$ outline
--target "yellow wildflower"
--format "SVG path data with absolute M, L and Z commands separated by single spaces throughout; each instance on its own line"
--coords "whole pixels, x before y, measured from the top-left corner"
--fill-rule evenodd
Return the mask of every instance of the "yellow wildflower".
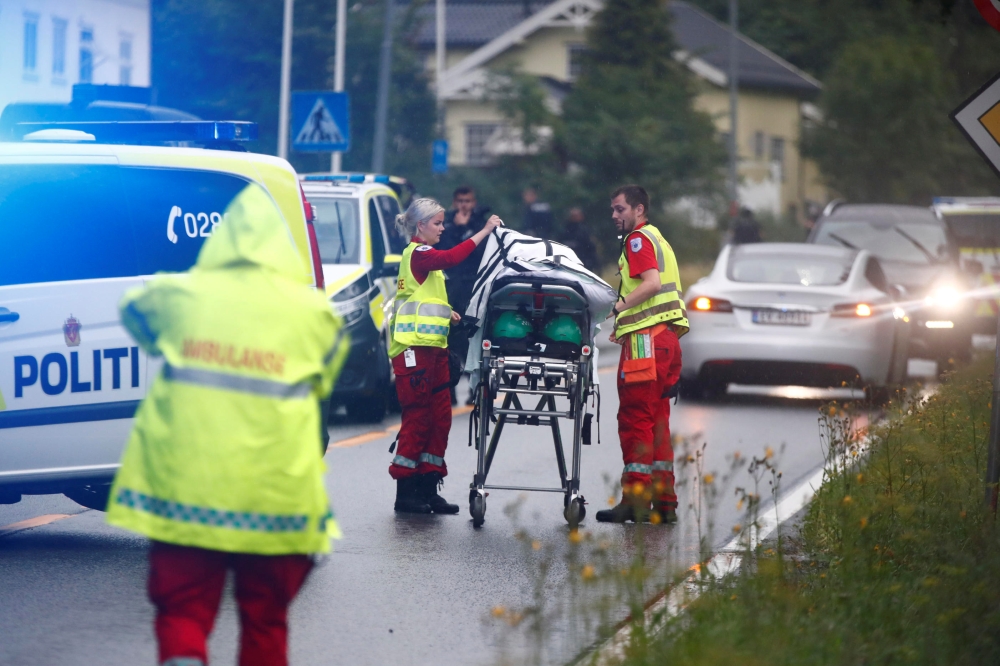
M 708 485 L 712 484 L 714 480 L 714 475 L 712 474 L 706 474 L 704 477 L 704 482 L 707 486 Z
M 588 580 L 594 577 L 595 573 L 595 570 L 593 566 L 588 564 L 581 569 L 581 574 L 584 580 Z
M 569 532 L 568 537 L 570 542 L 574 544 L 578 544 L 582 541 L 583 537 L 578 529 L 574 529 Z

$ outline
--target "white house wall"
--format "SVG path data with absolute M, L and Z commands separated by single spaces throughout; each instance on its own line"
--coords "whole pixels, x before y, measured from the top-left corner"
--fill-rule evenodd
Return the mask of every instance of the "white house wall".
M 0 0 L 0 109 L 12 102 L 67 102 L 71 99 L 72 85 L 80 82 L 81 33 L 87 28 L 93 31 L 93 75 L 91 83 L 118 85 L 122 83 L 122 66 L 130 67 L 130 84 L 136 86 L 150 86 L 150 0 Z M 61 76 L 53 72 L 56 20 L 66 20 L 65 63 L 64 72 Z M 37 18 L 36 59 L 34 70 L 25 69 L 25 23 L 28 18 Z M 120 56 L 121 41 L 131 39 L 131 60 L 123 60 Z

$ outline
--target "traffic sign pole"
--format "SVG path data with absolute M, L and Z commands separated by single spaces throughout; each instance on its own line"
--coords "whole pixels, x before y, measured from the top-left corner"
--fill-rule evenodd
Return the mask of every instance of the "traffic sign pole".
M 335 92 L 343 92 L 344 86 L 346 40 L 347 0 L 337 0 L 335 59 L 334 86 Z M 342 152 L 336 151 L 332 154 L 331 171 L 336 174 L 342 170 L 341 163 Z
M 294 0 L 284 0 L 284 9 L 282 43 L 281 76 L 280 81 L 279 110 L 278 156 L 284 159 L 288 157 L 289 116 L 290 94 L 290 74 L 291 66 L 294 4 Z

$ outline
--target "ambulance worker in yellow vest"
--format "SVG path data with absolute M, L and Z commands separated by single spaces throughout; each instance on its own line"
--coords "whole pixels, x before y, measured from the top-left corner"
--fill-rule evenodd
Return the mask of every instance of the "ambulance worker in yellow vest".
M 444 457 L 452 419 L 449 389 L 449 372 L 447 342 L 451 322 L 462 318 L 449 306 L 443 271 L 458 265 L 502 222 L 498 216 L 492 216 L 478 233 L 451 249 L 443 251 L 433 249 L 444 229 L 444 208 L 433 199 L 421 198 L 413 201 L 404 214 L 397 216 L 396 223 L 400 233 L 412 240 L 402 253 L 392 324 L 393 337 L 389 352 L 395 373 L 397 393 L 402 410 L 402 422 L 396 452 L 388 471 L 397 482 L 397 493 L 394 507 L 396 512 L 458 514 L 459 505 L 447 503 L 437 492 L 438 484 L 447 473 Z
M 321 454 L 319 401 L 329 394 L 349 346 L 323 294 L 308 286 L 308 273 L 293 244 L 286 222 L 268 194 L 256 184 L 248 184 L 229 206 L 224 220 L 205 243 L 190 274 L 156 276 L 148 286 L 127 293 L 120 306 L 122 322 L 149 355 L 163 358 L 163 367 L 139 409 L 109 500 L 107 522 L 146 535 L 152 540 L 148 593 L 156 609 L 155 625 L 160 665 L 197 666 L 209 663 L 205 646 L 218 611 L 228 568 L 235 572 L 235 594 L 241 618 L 239 666 L 282 666 L 287 664 L 287 609 L 312 567 L 312 555 L 330 551 L 329 539 L 336 531 L 324 486 Z
M 680 296 L 681 287 L 675 255 L 657 228 L 648 223 L 649 197 L 644 189 L 636 185 L 625 185 L 612 194 L 612 216 L 623 242 L 619 265 L 622 286 L 619 299 L 610 316 L 616 319 L 611 339 L 622 346 L 617 378 L 619 398 L 618 427 L 624 461 L 622 501 L 613 508 L 596 512 L 600 522 L 651 521 L 676 522 L 677 499 L 674 488 L 673 455 L 669 426 L 670 402 L 666 392 L 680 379 L 681 353 L 678 340 L 688 329 L 685 306 Z

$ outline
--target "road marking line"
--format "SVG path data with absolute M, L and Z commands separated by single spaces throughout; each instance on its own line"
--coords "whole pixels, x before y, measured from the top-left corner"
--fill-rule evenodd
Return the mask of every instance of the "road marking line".
M 6 536 L 21 531 L 49 524 L 79 514 L 48 514 L 24 520 L 0 527 L 0 537 Z
M 346 448 L 357 446 L 381 439 L 388 436 L 393 435 L 400 430 L 400 424 L 396 424 L 388 427 L 383 430 L 375 430 L 371 431 L 334 442 L 330 442 L 329 447 Z M 471 412 L 474 406 L 460 406 L 452 409 L 452 416 L 455 417 Z

